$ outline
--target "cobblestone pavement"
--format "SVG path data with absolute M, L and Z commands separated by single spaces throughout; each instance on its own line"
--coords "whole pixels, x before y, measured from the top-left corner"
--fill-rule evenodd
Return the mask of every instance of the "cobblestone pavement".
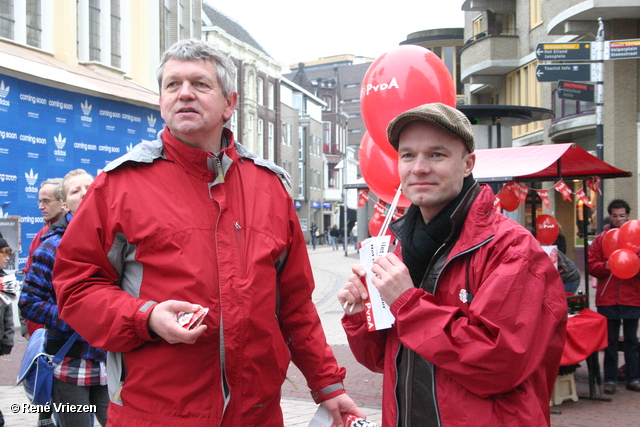
M 381 415 L 382 375 L 371 372 L 357 363 L 350 352 L 340 321 L 342 310 L 337 301 L 336 293 L 350 274 L 350 266 L 359 260 L 352 245 L 345 256 L 344 248 L 334 252 L 330 246 L 318 246 L 315 251 L 308 247 L 316 284 L 314 299 L 329 342 L 340 364 L 348 369 L 345 385 L 349 394 L 367 415 L 369 419 L 381 425 Z M 618 384 L 618 393 L 612 396 L 601 395 L 598 387 L 590 400 L 587 364 L 583 362 L 575 373 L 576 389 L 580 399 L 576 402 L 569 400 L 559 405 L 552 406 L 551 427 L 599 427 L 608 426 L 625 427 L 637 426 L 640 419 L 640 394 L 625 390 L 623 382 Z M 37 415 L 25 413 L 22 409 L 27 402 L 22 387 L 13 387 L 26 341 L 18 337 L 12 355 L 0 357 L 0 408 L 5 416 L 7 427 L 31 427 L 36 425 Z M 287 375 L 288 379 L 282 387 L 282 406 L 286 427 L 306 427 L 317 407 L 311 399 L 304 379 L 295 366 L 291 365 Z M 20 411 L 12 414 L 11 405 L 19 405 Z M 598 400 L 604 397 L 610 401 Z

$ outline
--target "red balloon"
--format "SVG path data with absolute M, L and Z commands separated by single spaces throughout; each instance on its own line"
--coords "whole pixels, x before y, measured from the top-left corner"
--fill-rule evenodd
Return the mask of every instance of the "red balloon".
M 640 248 L 640 220 L 630 220 L 622 225 L 619 230 L 618 239 L 620 249 L 621 248 L 631 249 L 636 253 Z
M 627 279 L 636 275 L 640 270 L 640 260 L 634 251 L 627 249 L 619 249 L 614 251 L 609 258 L 609 267 L 612 273 L 617 277 L 623 279 Z
M 506 187 L 503 187 L 498 194 L 500 200 L 500 204 L 501 208 L 507 211 L 513 211 L 517 209 L 520 203 L 519 199 L 517 197 L 513 192 L 513 191 Z
M 606 258 L 609 258 L 614 251 L 621 248 L 619 244 L 619 233 L 620 229 L 616 228 L 608 230 L 605 234 L 603 240 L 603 253 Z
M 385 53 L 376 59 L 367 70 L 362 83 L 360 103 L 363 120 L 368 131 L 372 138 L 388 156 L 396 158 L 397 154 L 388 141 L 386 130 L 388 123 L 402 112 L 424 104 L 438 102 L 443 103 L 455 108 L 456 104 L 456 93 L 452 76 L 443 61 L 435 54 L 426 48 L 415 45 L 402 45 Z
M 536 237 L 539 242 L 543 245 L 552 245 L 556 240 L 559 234 L 559 224 L 553 216 L 549 215 L 541 215 L 536 218 Z
M 397 189 L 400 185 L 400 180 L 398 172 L 398 162 L 381 152 L 380 148 L 375 143 L 366 131 L 360 143 L 359 156 L 360 170 L 365 181 L 373 193 L 381 199 L 388 203 L 392 202 L 395 196 Z M 401 195 L 396 206 L 405 207 L 411 206 L 411 202 L 404 195 Z

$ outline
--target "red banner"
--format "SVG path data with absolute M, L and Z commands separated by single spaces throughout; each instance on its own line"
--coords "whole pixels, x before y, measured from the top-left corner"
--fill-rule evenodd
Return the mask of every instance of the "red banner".
M 586 194 L 583 188 L 574 194 L 579 197 L 578 198 L 583 201 L 585 205 L 591 209 L 595 209 L 594 208 L 591 204 L 589 199 Z
M 382 216 L 384 216 L 385 212 L 386 209 L 384 205 L 378 202 L 374 202 L 374 212 L 372 218 L 378 218 Z
M 366 205 L 369 200 L 369 190 L 359 190 L 358 199 L 358 204 L 357 208 L 359 209 L 364 206 Z
M 496 195 L 495 197 L 494 195 L 493 206 L 494 210 L 497 212 L 501 212 L 501 208 L 500 199 L 498 195 Z
M 537 193 L 543 202 L 547 209 L 551 210 L 550 202 L 549 197 L 548 190 L 536 190 Z
M 571 201 L 571 195 L 572 193 L 570 189 L 565 182 L 562 179 L 552 186 L 555 189 L 562 194 L 563 198 L 563 201 Z
M 519 200 L 521 204 L 525 204 L 529 189 L 526 185 L 519 183 L 515 182 L 511 182 L 507 184 L 506 183 L 506 187 L 512 191 L 516 196 Z
M 587 187 L 600 195 L 602 195 L 601 188 L 601 178 L 596 176 L 593 177 L 587 181 Z

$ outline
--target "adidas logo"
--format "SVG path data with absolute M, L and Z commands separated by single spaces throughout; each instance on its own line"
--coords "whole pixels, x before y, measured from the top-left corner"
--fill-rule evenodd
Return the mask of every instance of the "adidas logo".
M 0 98 L 6 98 L 10 90 L 10 87 L 8 86 L 5 87 L 4 80 L 3 80 L 1 81 L 0 82 Z
M 84 102 L 80 104 L 82 112 L 86 116 L 90 115 L 92 109 L 92 105 L 89 104 L 87 99 Z
M 151 115 L 147 116 L 148 123 L 150 127 L 155 127 L 155 125 L 157 120 L 158 119 L 154 117 L 153 114 L 149 114 Z
M 58 136 L 55 136 L 54 134 L 54 140 L 56 147 L 60 150 L 62 150 L 64 147 L 66 143 L 66 138 L 63 138 L 60 132 Z
M 29 186 L 34 186 L 38 178 L 38 174 L 37 173 L 34 175 L 33 169 L 30 169 L 30 172 L 28 173 L 25 172 L 25 177 Z
M 64 147 L 66 143 L 66 138 L 62 137 L 61 133 L 59 133 L 57 137 L 54 134 L 54 139 L 55 145 L 58 149 L 54 150 L 54 156 L 66 156 L 66 151 L 63 150 Z
M 4 213 L 2 208 L 0 206 L 0 218 L 8 218 L 8 212 L 6 213 Z
M 125 147 L 127 152 L 130 152 L 134 147 L 135 146 L 131 143 Z

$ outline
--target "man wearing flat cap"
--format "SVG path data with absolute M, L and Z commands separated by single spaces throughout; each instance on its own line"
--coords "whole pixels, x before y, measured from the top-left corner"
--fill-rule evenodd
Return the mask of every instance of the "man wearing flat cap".
M 541 426 L 550 424 L 550 400 L 564 345 L 567 308 L 562 281 L 548 256 L 525 228 L 495 210 L 493 206 L 494 195 L 489 187 L 475 182 L 472 173 L 475 162 L 473 127 L 459 110 L 434 102 L 406 111 L 391 121 L 387 129 L 389 141 L 398 152 L 398 167 L 403 193 L 412 203 L 405 215 L 390 226 L 399 243 L 394 252 L 376 259 L 372 268 L 374 283 L 396 319 L 391 329 L 368 332 L 363 303 L 368 293 L 360 278 L 366 274 L 361 265 L 354 265 L 350 280 L 338 294 L 340 302 L 348 307 L 342 321 L 352 350 L 358 361 L 373 371 L 384 373 L 383 422 L 384 427 L 477 426 Z

